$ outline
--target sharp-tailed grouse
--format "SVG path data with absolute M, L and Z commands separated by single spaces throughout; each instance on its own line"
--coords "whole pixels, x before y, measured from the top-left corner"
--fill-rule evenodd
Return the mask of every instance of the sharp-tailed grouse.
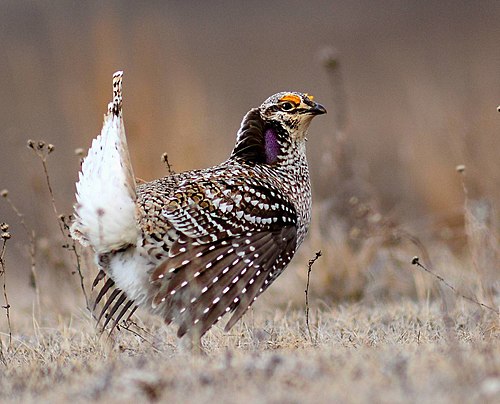
M 101 134 L 95 139 L 82 165 L 76 192 L 75 219 L 71 229 L 73 237 L 83 245 L 93 247 L 100 271 L 93 285 L 102 284 L 95 304 L 107 296 L 99 318 L 106 314 L 105 326 L 110 320 L 115 327 L 123 316 L 141 306 L 159 315 L 168 323 L 177 322 L 179 338 L 188 332 L 199 338 L 228 312 L 233 313 L 225 328 L 229 330 L 259 296 L 281 273 L 289 263 L 306 235 L 311 219 L 311 189 L 306 153 L 307 130 L 313 117 L 326 112 L 323 106 L 313 101 L 313 97 L 300 92 L 282 92 L 269 97 L 260 107 L 251 109 L 244 118 L 237 134 L 236 144 L 228 160 L 211 168 L 175 174 L 137 186 L 129 156 L 122 115 L 122 71 L 113 75 L 113 101 L 109 104 Z

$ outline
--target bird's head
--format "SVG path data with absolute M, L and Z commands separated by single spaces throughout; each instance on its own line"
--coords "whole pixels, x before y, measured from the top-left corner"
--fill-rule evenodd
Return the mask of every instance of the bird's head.
M 288 160 L 287 154 L 298 145 L 304 143 L 307 135 L 307 131 L 313 117 L 328 112 L 321 104 L 316 103 L 310 95 L 298 92 L 280 92 L 270 97 L 263 102 L 260 107 L 250 110 L 245 117 L 238 133 L 236 146 L 233 150 L 231 157 L 241 158 L 249 162 L 263 163 L 271 165 Z
M 314 116 L 326 113 L 327 111 L 322 105 L 315 102 L 314 97 L 304 93 L 294 92 L 281 92 L 269 97 L 259 108 L 261 115 L 265 121 L 279 125 L 289 132 L 292 137 L 301 140 L 306 134 L 311 121 Z

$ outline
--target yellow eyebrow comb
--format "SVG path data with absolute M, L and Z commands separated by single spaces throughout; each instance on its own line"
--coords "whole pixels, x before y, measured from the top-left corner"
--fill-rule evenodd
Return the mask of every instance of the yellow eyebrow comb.
M 299 96 L 292 94 L 286 94 L 286 95 L 282 97 L 279 101 L 279 102 L 283 102 L 287 101 L 291 102 L 296 105 L 299 105 L 301 102 L 301 100 Z

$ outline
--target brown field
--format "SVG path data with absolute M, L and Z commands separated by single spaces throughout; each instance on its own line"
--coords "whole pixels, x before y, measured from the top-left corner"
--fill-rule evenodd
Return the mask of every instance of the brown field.
M 173 402 L 271 402 L 275 403 L 324 402 L 433 402 L 456 403 L 497 402 L 500 391 L 500 354 L 498 318 L 471 307 L 459 306 L 443 322 L 443 313 L 436 304 L 416 304 L 406 300 L 395 303 L 373 306 L 361 304 L 343 305 L 312 312 L 313 342 L 309 338 L 305 328 L 303 312 L 292 309 L 285 311 L 256 310 L 250 314 L 227 335 L 218 327 L 207 335 L 204 341 L 205 356 L 179 351 L 173 331 L 156 322 L 148 331 L 141 330 L 147 341 L 123 329 L 113 340 L 99 339 L 92 330 L 92 323 L 82 315 L 52 321 L 53 327 L 36 326 L 16 335 L 0 380 L 0 401 L 5 402 L 66 402 L 70 401 L 123 402 L 154 400 Z
M 0 275 L 0 402 L 129 402 L 136 401 L 195 402 L 479 403 L 500 400 L 500 113 L 495 110 L 500 102 L 500 5 L 495 2 L 348 2 L 326 1 L 224 2 L 158 2 L 141 5 L 136 2 L 54 2 L 5 1 L 0 8 L 0 225 Z M 83 290 L 91 300 L 91 282 L 96 270 L 89 252 L 73 245 L 66 232 L 81 155 L 98 131 L 111 93 L 110 78 L 117 69 L 124 69 L 124 115 L 135 175 L 147 180 L 167 174 L 160 157 L 166 151 L 175 171 L 214 165 L 228 157 L 242 114 L 279 90 L 307 91 L 330 111 L 311 126 L 308 145 L 314 192 L 314 215 L 310 234 L 287 271 L 227 335 L 218 325 L 203 338 L 203 355 L 187 351 L 177 344 L 174 327 L 165 327 L 160 320 L 140 313 L 109 336 L 100 334 L 87 309 Z M 320 249 L 323 255 L 312 265 L 308 292 L 309 328 L 306 321 L 305 293 L 309 261 Z M 426 269 L 410 263 L 415 255 Z

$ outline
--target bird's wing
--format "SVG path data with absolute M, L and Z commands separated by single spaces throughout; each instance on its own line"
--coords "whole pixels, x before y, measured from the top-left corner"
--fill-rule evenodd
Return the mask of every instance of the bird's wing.
M 297 235 L 295 210 L 291 202 L 282 198 L 280 193 L 268 185 L 232 180 L 228 182 L 210 181 L 189 185 L 189 189 L 179 189 L 174 200 L 167 204 L 163 215 L 181 235 L 170 248 L 169 257 L 152 273 L 151 280 L 162 284 L 152 303 L 156 306 L 164 305 L 161 309 L 167 322 L 175 321 L 180 324 L 178 335 L 182 336 L 190 329 L 202 335 L 227 312 L 235 311 L 225 330 L 230 329 L 254 301 L 259 294 L 263 292 L 288 264 L 295 253 Z

